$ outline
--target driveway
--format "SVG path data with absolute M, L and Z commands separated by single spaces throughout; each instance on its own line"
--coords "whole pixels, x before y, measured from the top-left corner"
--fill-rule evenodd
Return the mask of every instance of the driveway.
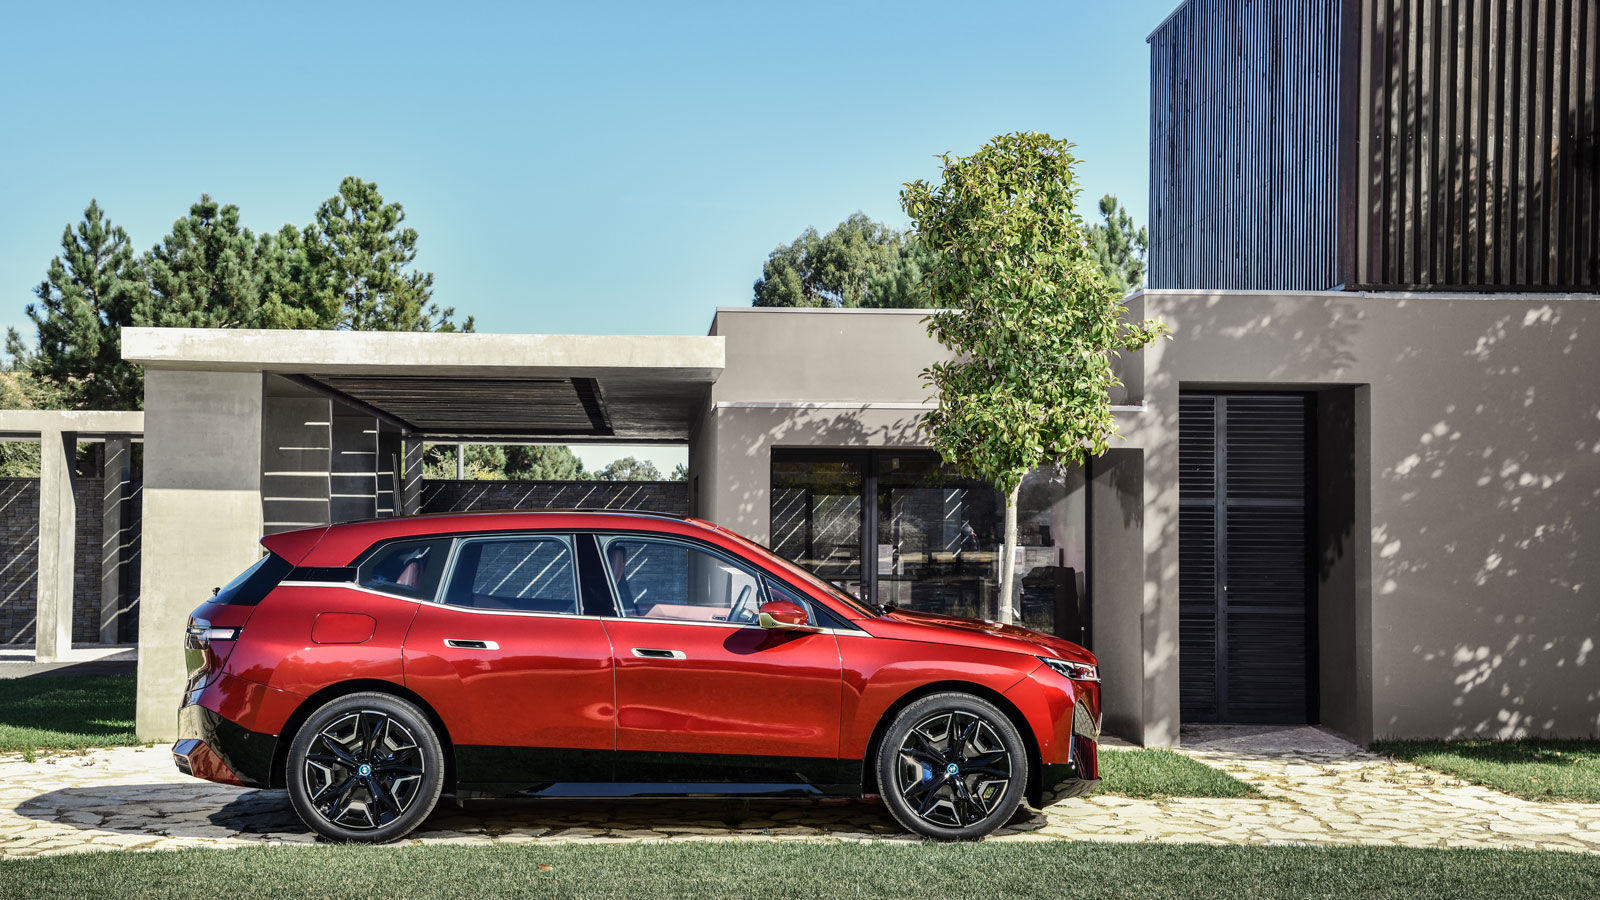
M 1186 733 L 1183 753 L 1258 786 L 1268 799 L 1175 799 L 1152 801 L 1103 796 L 1065 801 L 1040 812 L 1026 811 L 989 840 L 1004 841 L 1095 840 L 1258 844 L 1369 845 L 1543 849 L 1600 853 L 1600 805 L 1529 802 L 1373 755 L 1317 728 L 1253 728 L 1233 726 Z M 316 842 L 294 815 L 285 793 L 213 785 L 178 774 L 165 747 L 109 749 L 23 761 L 18 755 L 0 756 L 0 858 L 121 849 L 144 850 Z M 443 806 L 409 842 L 477 844 L 750 840 L 911 840 L 876 803 L 856 801 L 529 801 Z

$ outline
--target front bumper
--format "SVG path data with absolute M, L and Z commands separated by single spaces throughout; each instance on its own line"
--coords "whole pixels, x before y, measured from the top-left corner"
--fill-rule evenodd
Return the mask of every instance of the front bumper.
M 276 740 L 274 736 L 250 731 L 203 705 L 184 705 L 179 712 L 179 738 L 172 748 L 175 766 L 183 773 L 215 782 L 250 787 L 268 787 Z

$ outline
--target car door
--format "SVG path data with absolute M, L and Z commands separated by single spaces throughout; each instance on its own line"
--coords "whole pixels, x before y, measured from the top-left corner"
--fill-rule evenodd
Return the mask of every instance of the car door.
M 465 787 L 492 784 L 497 791 L 517 792 L 545 782 L 609 782 L 614 748 L 613 654 L 600 617 L 582 614 L 572 535 L 541 533 L 458 538 L 439 603 L 423 604 L 405 643 L 406 683 L 433 706 L 444 719 L 454 746 L 458 781 Z
M 604 623 L 612 644 L 616 680 L 618 780 L 639 782 L 722 781 L 769 784 L 837 784 L 841 673 L 837 640 L 833 634 L 769 631 L 756 624 L 757 612 L 767 593 L 759 572 L 727 553 L 697 542 L 655 535 L 613 534 L 599 536 L 606 579 L 620 609 Z

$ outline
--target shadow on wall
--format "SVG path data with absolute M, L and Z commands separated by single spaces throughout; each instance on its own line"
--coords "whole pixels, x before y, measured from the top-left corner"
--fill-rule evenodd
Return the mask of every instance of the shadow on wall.
M 1177 388 L 1296 386 L 1371 385 L 1371 534 L 1324 533 L 1318 549 L 1320 575 L 1347 561 L 1358 540 L 1370 540 L 1374 731 L 1383 736 L 1509 737 L 1600 734 L 1600 602 L 1593 598 L 1600 572 L 1593 549 L 1600 507 L 1600 379 L 1584 340 L 1594 336 L 1598 310 L 1584 298 L 1195 295 L 1159 299 L 1177 334 L 1150 368 L 1151 395 L 1169 399 L 1152 406 L 1158 429 L 1172 444 L 1150 458 L 1154 480 L 1165 491 L 1177 491 Z M 1159 550 L 1163 584 L 1176 585 L 1176 521 L 1156 525 L 1167 539 Z

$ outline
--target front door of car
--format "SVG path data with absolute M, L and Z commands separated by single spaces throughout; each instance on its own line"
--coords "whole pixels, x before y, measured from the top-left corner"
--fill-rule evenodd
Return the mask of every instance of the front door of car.
M 668 538 L 622 534 L 599 536 L 606 574 L 621 615 L 605 621 L 614 653 L 617 708 L 618 780 L 640 782 L 732 781 L 763 784 L 836 783 L 842 672 L 836 637 L 831 634 L 768 630 L 755 623 L 767 590 L 756 571 L 731 556 L 696 543 Z
M 441 714 L 454 746 L 458 781 L 464 786 L 493 785 L 512 793 L 543 782 L 609 782 L 614 750 L 614 707 L 612 654 L 602 619 L 582 613 L 572 535 L 545 533 L 458 539 L 452 567 L 438 603 L 423 604 L 404 644 L 406 683 Z

